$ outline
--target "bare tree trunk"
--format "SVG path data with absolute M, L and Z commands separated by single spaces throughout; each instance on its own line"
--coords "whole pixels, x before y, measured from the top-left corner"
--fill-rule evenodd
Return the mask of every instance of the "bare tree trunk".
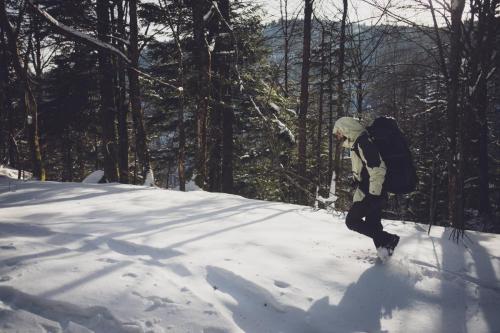
M 334 120 L 333 114 L 334 100 L 333 95 L 334 89 L 333 84 L 334 80 L 333 71 L 333 47 L 334 39 L 333 34 L 331 34 L 329 44 L 330 42 L 329 59 L 329 81 L 328 85 L 329 93 L 329 124 L 328 131 L 329 139 L 328 170 L 328 174 L 330 178 L 333 173 L 334 165 L 334 138 L 333 134 Z M 329 184 L 332 181 L 329 177 Z
M 221 45 L 220 50 L 223 54 L 221 57 L 221 61 L 219 69 L 219 74 L 221 82 L 220 92 L 222 115 L 222 185 L 222 191 L 226 193 L 233 193 L 233 134 L 234 112 L 232 105 L 232 97 L 231 84 L 232 80 L 231 71 L 231 51 L 233 51 L 229 28 L 231 23 L 230 18 L 230 4 L 229 0 L 219 0 L 219 7 L 222 17 L 223 22 L 221 28 L 222 36 L 219 36 Z
M 120 183 L 129 183 L 129 146 L 128 123 L 127 119 L 129 111 L 129 105 L 127 100 L 126 87 L 126 65 L 122 59 L 118 58 L 117 60 L 118 80 L 118 124 L 119 164 Z M 117 5 L 117 30 L 118 34 L 121 38 L 126 39 L 125 22 L 125 6 L 124 1 L 120 0 Z M 123 53 L 126 49 L 123 46 L 118 47 Z
M 179 146 L 178 165 L 179 187 L 180 191 L 186 191 L 185 161 L 185 152 L 186 140 L 184 119 L 184 115 L 185 101 L 184 93 L 183 90 L 180 94 L 180 107 L 178 113 L 178 119 L 179 125 L 178 124 L 179 139 Z M 184 84 L 183 71 L 184 71 L 183 66 L 182 54 L 180 57 L 180 70 L 179 68 L 180 76 L 180 80 L 182 85 Z
M 149 179 L 152 183 L 148 185 L 154 185 L 154 179 L 152 173 L 150 157 L 144 119 L 144 112 L 142 108 L 140 92 L 139 75 L 137 71 L 139 67 L 138 30 L 137 7 L 137 0 L 129 0 L 130 35 L 129 55 L 131 63 L 128 71 L 129 85 L 129 94 L 132 116 L 134 124 L 136 143 L 136 147 L 140 168 L 144 181 L 147 181 L 148 174 L 151 178 Z
M 179 188 L 181 192 L 186 190 L 185 163 L 185 151 L 186 139 L 184 119 L 185 103 L 184 89 L 182 89 L 179 94 L 180 104 L 178 111 L 178 127 L 179 141 L 178 164 Z M 179 35 L 178 26 L 175 29 L 172 19 L 172 15 L 168 12 L 167 20 L 175 41 L 178 53 L 179 64 L 178 71 L 178 82 L 180 87 L 184 88 L 185 83 L 184 80 L 184 56 Z M 168 10 L 168 4 L 163 7 Z
M 220 49 L 221 45 L 219 35 L 220 31 L 221 19 L 218 15 L 213 17 L 206 22 L 207 36 L 207 43 L 215 45 L 210 55 L 210 67 L 208 68 L 210 77 L 209 83 L 211 91 L 210 110 L 208 113 L 207 127 L 207 149 L 208 153 L 207 160 L 207 189 L 212 192 L 221 192 L 222 168 L 221 162 L 222 158 L 222 94 L 223 78 L 220 73 L 223 60 L 221 58 Z M 217 5 L 221 4 L 217 1 Z
M 207 129 L 208 109 L 210 98 L 210 87 L 211 83 L 210 68 L 210 53 L 205 36 L 205 25 L 203 17 L 208 9 L 207 2 L 192 0 L 191 4 L 193 19 L 193 55 L 195 66 L 197 73 L 197 111 L 196 115 L 197 127 L 197 146 L 196 167 L 197 175 L 195 180 L 197 185 L 202 188 L 206 188 L 207 168 Z
M 448 81 L 448 72 L 446 64 L 444 52 L 443 47 L 443 45 L 439 31 L 439 27 L 438 25 L 432 0 L 428 0 L 433 20 L 433 25 L 434 31 L 436 38 L 436 42 L 438 50 L 439 56 L 439 66 L 442 74 L 446 81 Z
M 64 165 L 62 177 L 62 181 L 73 182 L 73 167 L 72 148 L 72 144 L 70 134 L 71 129 L 67 129 L 62 136 L 61 145 L 61 150 L 63 154 L 63 165 Z
M 339 52 L 337 84 L 337 118 L 344 116 L 344 87 L 343 83 L 344 79 L 345 52 L 346 34 L 346 24 L 348 8 L 348 0 L 343 0 L 343 12 L 340 31 Z M 335 150 L 334 167 L 334 171 L 337 179 L 339 179 L 341 172 L 341 158 L 342 146 L 338 143 Z
M 495 147 L 493 153 L 494 156 L 497 161 L 500 161 L 500 69 L 500 34 L 496 34 L 495 49 L 496 55 L 494 61 L 494 65 L 496 68 L 496 72 L 494 76 L 494 85 L 493 83 L 494 95 L 493 102 L 495 110 L 494 121 L 493 119 L 494 129 L 495 143 Z M 495 27 L 495 31 L 500 31 L 500 17 L 496 17 L 494 23 Z M 494 227 L 496 231 L 500 233 L 500 219 L 497 219 Z M 500 202 L 500 196 L 497 191 L 496 199 L 495 197 L 493 202 L 496 202 L 496 209 L 498 209 L 498 202 Z M 497 163 L 496 171 L 498 175 L 500 172 L 500 168 Z
M 289 94 L 289 85 L 288 81 L 289 81 L 288 75 L 289 69 L 289 44 L 290 38 L 289 33 L 288 10 L 288 0 L 280 0 L 280 5 L 281 19 L 282 29 L 284 37 L 284 94 L 287 98 Z
M 300 105 L 298 119 L 298 175 L 306 179 L 306 164 L 307 154 L 306 150 L 307 144 L 307 116 L 309 97 L 309 81 L 310 59 L 311 33 L 311 21 L 313 5 L 314 0 L 305 0 L 304 17 L 303 47 L 302 62 Z M 299 202 L 304 204 L 307 198 L 303 195 L 300 195 Z
M 8 156 L 7 161 L 8 164 L 14 167 L 14 158 L 12 151 L 10 138 L 13 131 L 13 127 L 11 123 L 11 115 L 12 111 L 9 86 L 9 75 L 8 68 L 10 63 L 4 34 L 4 30 L 2 26 L 0 26 L 0 156 Z
M 495 51 L 494 46 L 495 38 L 498 33 L 496 29 L 495 14 L 495 10 L 498 5 L 498 0 L 483 0 L 479 20 L 479 29 L 477 38 L 480 45 L 480 55 L 479 59 L 480 65 L 480 77 L 476 88 L 477 96 L 475 104 L 477 108 L 480 127 L 479 134 L 479 199 L 480 205 L 479 209 L 480 215 L 484 225 L 488 224 L 491 219 L 491 208 L 489 190 L 488 144 L 488 139 L 489 135 L 487 113 L 490 103 L 488 96 L 488 76 L 492 67 L 492 57 Z
M 5 4 L 5 0 L 0 0 L 0 19 L 3 29 L 6 34 L 8 47 L 12 58 L 12 62 L 17 75 L 21 83 L 22 89 L 24 93 L 24 105 L 27 121 L 27 129 L 29 145 L 30 147 L 33 172 L 34 177 L 42 181 L 45 181 L 45 170 L 43 166 L 42 158 L 39 140 L 37 104 L 30 84 L 28 73 L 28 69 L 23 66 L 23 62 L 19 53 L 17 42 L 17 37 L 11 25 L 8 20 Z
M 324 77 L 326 56 L 325 51 L 325 29 L 326 28 L 322 27 L 321 36 L 321 53 L 320 51 L 321 58 L 320 81 L 320 86 L 318 112 L 317 142 L 316 159 L 317 171 L 316 169 L 317 177 L 317 185 L 320 190 L 322 183 L 321 174 L 321 169 L 322 165 L 321 156 L 322 147 L 323 117 L 324 109 L 323 111 L 324 88 Z
M 99 57 L 100 87 L 101 95 L 101 112 L 102 134 L 102 150 L 104 158 L 104 178 L 109 182 L 118 182 L 117 150 L 116 143 L 116 135 L 115 120 L 116 114 L 113 85 L 113 68 L 111 62 L 111 55 L 99 49 L 98 53 Z M 109 2 L 106 0 L 97 0 L 97 29 L 99 39 L 109 44 L 110 27 L 109 20 Z
M 221 176 L 222 172 L 221 168 L 222 150 L 221 143 L 222 145 L 222 111 L 220 105 L 220 101 L 217 100 L 218 88 L 216 83 L 214 88 L 214 107 L 211 109 L 208 121 L 209 147 L 207 166 L 208 172 L 207 176 L 208 190 L 212 192 L 221 192 Z M 217 66 L 214 60 L 214 68 Z M 221 78 L 214 78 L 216 80 Z
M 461 154 L 461 140 L 457 139 L 460 120 L 460 110 L 458 106 L 459 93 L 460 87 L 459 76 L 461 60 L 461 28 L 462 22 L 461 18 L 466 0 L 452 0 L 451 11 L 451 24 L 449 76 L 447 110 L 447 114 L 448 126 L 447 131 L 449 147 L 448 160 L 448 189 L 449 197 L 448 208 L 449 220 L 457 232 L 454 234 L 456 241 L 462 235 L 465 228 L 463 218 L 463 183 L 461 166 L 463 157 Z

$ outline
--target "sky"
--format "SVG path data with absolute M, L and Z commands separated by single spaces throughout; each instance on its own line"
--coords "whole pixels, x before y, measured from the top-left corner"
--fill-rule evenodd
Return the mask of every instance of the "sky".
M 430 333 L 500 332 L 500 235 L 470 232 L 465 240 L 457 244 L 450 240 L 450 230 L 436 226 L 427 234 L 428 226 L 405 221 L 383 220 L 385 230 L 400 235 L 401 239 L 392 258 L 385 262 L 378 261 L 372 240 L 347 229 L 344 222 L 345 214 L 283 203 L 245 199 L 240 196 L 196 190 L 185 192 L 149 187 L 118 184 L 95 184 L 99 177 L 92 175 L 83 183 L 17 181 L 15 171 L 0 167 L 0 332 L 109 333 L 277 333 L 387 332 Z
M 381 8 L 387 8 L 390 12 L 420 24 L 432 25 L 432 18 L 429 11 L 420 9 L 416 1 L 406 0 L 349 0 L 349 17 L 352 22 L 363 22 L 367 24 L 376 24 L 382 12 Z M 342 1 L 324 0 L 314 0 L 315 14 L 323 18 L 339 17 L 342 6 Z M 280 18 L 280 0 L 258 0 L 265 10 L 266 20 L 276 20 Z M 288 0 L 288 7 L 289 17 L 299 14 L 301 17 L 303 10 L 303 0 Z M 395 18 L 385 15 L 384 23 L 395 22 Z M 434 5 L 437 9 L 439 6 L 435 1 Z M 442 23 L 443 19 L 438 19 L 438 22 Z M 372 3 L 376 3 L 375 7 Z

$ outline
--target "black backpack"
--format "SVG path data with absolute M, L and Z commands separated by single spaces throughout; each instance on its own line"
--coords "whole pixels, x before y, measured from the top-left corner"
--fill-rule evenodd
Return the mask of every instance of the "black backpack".
M 386 165 L 387 170 L 383 187 L 385 191 L 397 194 L 405 194 L 415 191 L 417 182 L 416 170 L 412 158 L 407 142 L 402 132 L 399 128 L 394 118 L 383 116 L 375 119 L 371 126 L 367 127 L 367 131 L 379 150 L 380 154 Z

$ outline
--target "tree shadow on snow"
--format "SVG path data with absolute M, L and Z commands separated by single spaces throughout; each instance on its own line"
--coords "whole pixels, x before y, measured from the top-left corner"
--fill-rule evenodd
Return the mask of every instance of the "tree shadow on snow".
M 241 329 L 247 333 L 278 332 L 296 333 L 367 332 L 381 332 L 381 319 L 386 318 L 391 318 L 394 311 L 409 307 L 413 302 L 438 303 L 438 299 L 415 289 L 414 285 L 417 281 L 400 272 L 392 270 L 385 265 L 376 265 L 366 270 L 357 281 L 348 286 L 342 298 L 337 305 L 331 304 L 328 296 L 315 301 L 308 310 L 304 311 L 300 308 L 281 304 L 268 290 L 229 271 L 217 267 L 207 266 L 207 281 L 212 285 L 214 289 L 230 296 L 237 303 L 227 302 L 226 306 L 231 310 L 235 322 Z

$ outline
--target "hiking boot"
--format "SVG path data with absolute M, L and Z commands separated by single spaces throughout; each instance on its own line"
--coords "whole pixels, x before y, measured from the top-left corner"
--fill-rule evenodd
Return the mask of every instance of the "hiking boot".
M 398 235 L 392 234 L 388 242 L 384 247 L 387 249 L 389 256 L 392 256 L 394 250 L 398 244 L 400 238 Z

